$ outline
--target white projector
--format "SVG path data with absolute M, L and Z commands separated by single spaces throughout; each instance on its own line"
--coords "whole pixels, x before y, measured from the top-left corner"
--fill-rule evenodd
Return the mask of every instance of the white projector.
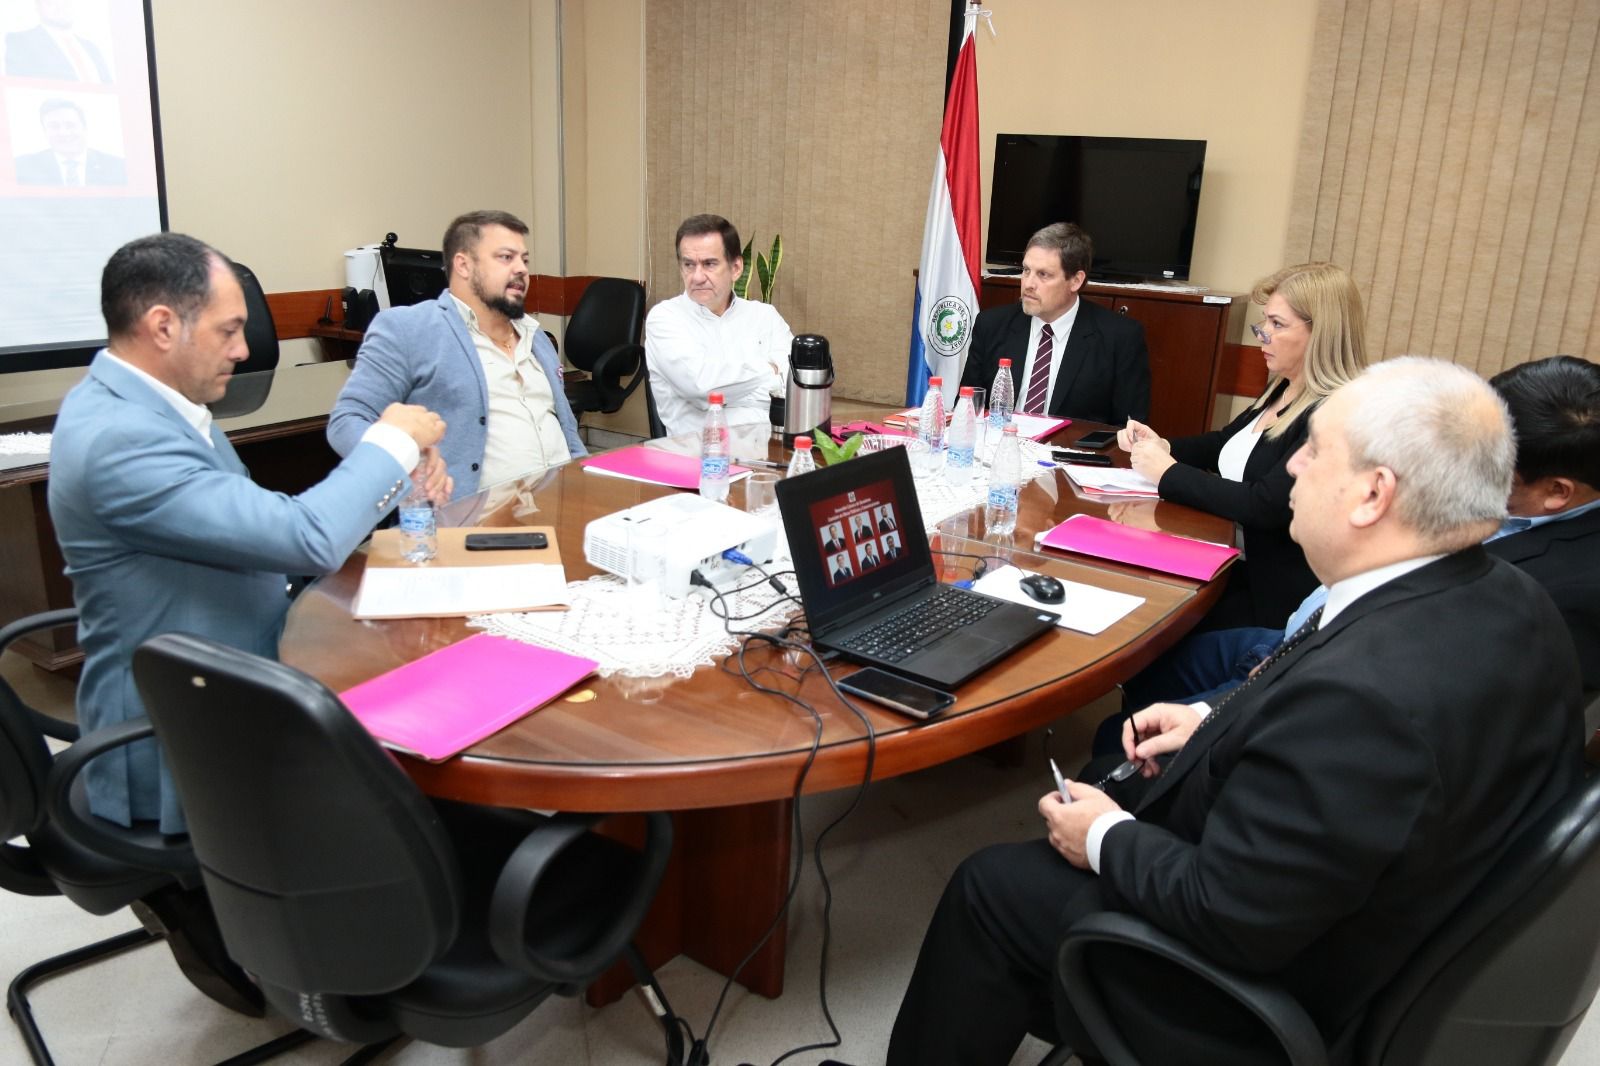
M 584 557 L 592 565 L 623 578 L 656 583 L 665 595 L 683 597 L 691 590 L 690 574 L 698 568 L 708 580 L 716 581 L 714 572 L 726 564 L 721 553 L 734 548 L 759 564 L 771 561 L 779 527 L 776 511 L 763 518 L 693 494 L 675 493 L 590 521 L 584 532 Z

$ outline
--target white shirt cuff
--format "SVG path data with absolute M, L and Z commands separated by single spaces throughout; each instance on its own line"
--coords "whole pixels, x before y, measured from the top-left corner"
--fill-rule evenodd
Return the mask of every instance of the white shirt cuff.
M 1204 720 L 1213 710 L 1212 706 L 1206 701 L 1196 701 L 1186 705 L 1195 712 L 1199 720 Z
M 1104 837 L 1112 827 L 1124 821 L 1134 820 L 1134 816 L 1126 810 L 1108 811 L 1097 817 L 1091 825 L 1087 833 L 1085 849 L 1090 867 L 1097 875 L 1100 871 L 1100 853 Z
M 359 443 L 372 443 L 380 447 L 399 463 L 403 471 L 408 474 L 417 466 L 421 455 L 419 447 L 411 436 L 397 427 L 383 423 L 373 423 L 364 432 Z

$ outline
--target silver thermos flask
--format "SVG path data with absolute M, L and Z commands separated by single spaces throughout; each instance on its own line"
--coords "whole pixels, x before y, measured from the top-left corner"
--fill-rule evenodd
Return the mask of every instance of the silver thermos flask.
M 831 391 L 834 380 L 834 371 L 827 338 L 814 334 L 802 334 L 794 338 L 789 358 L 790 370 L 785 404 L 783 441 L 786 446 L 792 446 L 794 438 L 801 435 L 814 435 L 817 430 L 828 432 L 831 427 Z

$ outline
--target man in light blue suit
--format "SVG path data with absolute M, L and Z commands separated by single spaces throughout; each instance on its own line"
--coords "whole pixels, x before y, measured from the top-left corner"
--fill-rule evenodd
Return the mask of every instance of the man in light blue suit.
M 203 404 L 221 399 L 234 366 L 246 357 L 244 295 L 227 259 L 201 242 L 179 234 L 160 234 L 130 242 L 111 256 L 102 275 L 102 309 L 111 341 L 62 404 L 52 443 L 49 506 L 80 613 L 78 637 L 87 655 L 76 700 L 84 732 L 145 714 L 131 675 L 131 654 L 148 637 L 175 631 L 201 635 L 273 658 L 288 608 L 285 573 L 324 573 L 337 568 L 403 494 L 410 473 L 428 448 L 423 478 L 432 493 L 447 493 L 442 463 L 432 449 L 446 427 L 436 414 L 419 407 L 396 405 L 384 413 L 325 481 L 294 497 L 258 488 Z M 157 821 L 166 833 L 185 829 L 176 794 L 153 740 L 109 752 L 87 767 L 88 798 L 95 814 L 115 822 Z
M 587 453 L 565 394 L 558 356 L 536 322 L 525 314 L 528 280 L 527 225 L 503 211 L 476 211 L 455 218 L 445 232 L 442 250 L 449 287 L 436 300 L 380 312 L 367 331 L 353 371 L 334 406 L 326 431 L 331 446 L 346 456 L 388 403 L 413 402 L 439 412 L 451 428 L 440 448 L 458 496 L 474 493 L 479 487 L 538 472 Z

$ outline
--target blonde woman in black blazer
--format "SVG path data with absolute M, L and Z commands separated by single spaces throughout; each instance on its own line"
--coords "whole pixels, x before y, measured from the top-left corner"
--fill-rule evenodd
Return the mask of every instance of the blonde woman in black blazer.
M 1133 468 L 1157 483 L 1161 497 L 1235 521 L 1244 558 L 1236 563 L 1225 594 L 1201 625 L 1206 629 L 1243 626 L 1281 627 L 1317 582 L 1299 546 L 1289 537 L 1291 477 L 1285 465 L 1306 438 L 1311 413 L 1327 395 L 1359 374 L 1364 366 L 1364 313 L 1357 285 L 1342 268 L 1323 262 L 1287 267 L 1256 284 L 1251 298 L 1264 306 L 1262 323 L 1253 325 L 1270 378 L 1265 393 L 1230 425 L 1210 433 L 1167 441 L 1146 425 L 1130 420 L 1117 439 L 1130 454 Z

